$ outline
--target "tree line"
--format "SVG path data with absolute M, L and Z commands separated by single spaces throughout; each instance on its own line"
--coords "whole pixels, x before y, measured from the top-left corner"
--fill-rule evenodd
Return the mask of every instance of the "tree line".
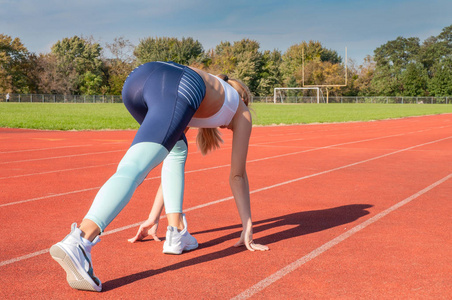
M 374 54 L 366 57 L 363 64 L 358 66 L 353 60 L 349 60 L 346 69 L 344 60 L 335 50 L 327 49 L 318 41 L 303 42 L 290 46 L 284 53 L 278 50 L 268 51 L 261 51 L 259 42 L 248 39 L 232 42 L 222 42 L 214 48 L 206 51 L 200 42 L 192 38 L 156 37 L 143 38 L 136 47 L 128 40 L 123 37 L 115 38 L 112 43 L 106 43 L 103 47 L 91 37 L 82 37 L 76 36 L 60 40 L 51 47 L 50 53 L 37 54 L 29 52 L 18 37 L 14 38 L 5 34 L 0 34 L 0 93 L 19 93 L 81 95 L 120 95 L 124 81 L 132 70 L 139 65 L 151 61 L 172 61 L 202 69 L 213 74 L 222 73 L 241 80 L 247 85 L 255 96 L 272 96 L 274 87 L 300 87 L 304 85 L 341 85 L 347 76 L 347 86 L 329 88 L 329 94 L 336 96 L 452 96 L 452 25 L 444 28 L 438 36 L 431 36 L 422 42 L 416 37 L 405 38 L 399 37 L 382 45 L 374 50 Z

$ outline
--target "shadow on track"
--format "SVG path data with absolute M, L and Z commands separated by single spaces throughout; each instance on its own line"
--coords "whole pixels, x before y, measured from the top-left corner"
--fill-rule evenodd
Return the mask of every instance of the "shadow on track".
M 370 213 L 366 209 L 371 208 L 373 205 L 365 204 L 354 204 L 327 209 L 294 213 L 273 218 L 253 222 L 254 228 L 254 233 L 260 232 L 277 227 L 296 226 L 279 232 L 254 240 L 258 243 L 268 245 L 284 240 L 325 230 L 352 222 Z M 163 273 L 226 257 L 244 251 L 249 251 L 244 247 L 236 248 L 232 246 L 222 250 L 179 262 L 175 264 L 158 269 L 145 271 L 129 275 L 102 283 L 104 292 L 153 276 Z M 239 239 L 241 231 L 241 225 L 234 225 L 191 233 L 193 235 L 234 229 L 238 229 L 238 231 L 201 244 L 200 243 L 199 248 L 206 248 L 226 241 Z

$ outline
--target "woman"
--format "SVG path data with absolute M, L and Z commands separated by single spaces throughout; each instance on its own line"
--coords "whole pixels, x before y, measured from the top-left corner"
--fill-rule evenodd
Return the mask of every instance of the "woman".
M 151 170 L 162 162 L 162 191 L 168 223 L 166 238 L 163 248 L 164 253 L 178 254 L 198 247 L 197 241 L 188 233 L 185 219 L 182 213 L 182 208 L 184 185 L 184 170 L 187 153 L 187 144 L 184 131 L 187 127 L 200 127 L 197 139 L 200 149 L 203 154 L 218 148 L 221 141 L 217 127 L 225 127 L 233 131 L 231 170 L 229 181 L 242 223 L 243 229 L 239 242 L 251 250 L 268 250 L 266 246 L 255 244 L 252 240 L 252 229 L 249 188 L 246 172 L 246 159 L 252 124 L 250 112 L 245 104 L 250 97 L 246 87 L 238 82 L 229 80 L 230 84 L 201 70 L 194 69 L 171 62 L 151 62 L 140 66 L 131 73 L 125 82 L 122 93 L 124 104 L 131 114 L 141 125 L 129 149 L 120 162 L 116 172 L 101 188 L 95 198 L 90 209 L 78 228 L 73 223 L 71 232 L 65 239 L 51 247 L 50 254 L 66 271 L 68 284 L 75 289 L 101 291 L 102 287 L 100 280 L 93 273 L 90 250 L 99 240 L 99 236 L 129 201 L 135 190 Z

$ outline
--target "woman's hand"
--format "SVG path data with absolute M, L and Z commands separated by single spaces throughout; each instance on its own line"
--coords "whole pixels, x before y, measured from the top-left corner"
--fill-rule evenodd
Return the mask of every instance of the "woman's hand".
M 148 219 L 141 224 L 135 237 L 127 240 L 131 243 L 132 243 L 143 240 L 145 237 L 150 236 L 156 241 L 161 241 L 157 236 L 156 234 L 158 226 L 158 221 L 156 222 L 149 219 Z
M 264 245 L 254 243 L 252 239 L 252 231 L 250 230 L 243 230 L 241 234 L 240 240 L 233 246 L 235 247 L 239 247 L 245 245 L 248 250 L 253 251 L 257 250 L 260 251 L 266 251 L 270 248 Z

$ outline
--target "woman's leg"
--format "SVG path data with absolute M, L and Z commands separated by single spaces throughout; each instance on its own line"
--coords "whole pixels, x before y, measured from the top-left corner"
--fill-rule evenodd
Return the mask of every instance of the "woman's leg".
M 183 140 L 179 140 L 172 149 L 169 155 L 165 158 L 162 169 L 162 181 L 163 199 L 165 204 L 165 208 L 168 220 L 168 225 L 165 241 L 163 247 L 163 253 L 170 254 L 180 254 L 184 251 L 196 249 L 198 246 L 196 239 L 188 233 L 186 222 L 182 212 L 182 208 L 184 188 L 184 169 L 188 150 L 185 138 Z
M 128 203 L 137 187 L 140 185 L 150 171 L 163 161 L 168 154 L 167 149 L 160 144 L 149 142 L 142 142 L 134 145 L 128 150 L 119 164 L 116 172 L 101 188 L 95 198 L 90 209 L 84 218 L 91 221 L 98 225 L 101 232 L 106 228 L 125 206 Z M 85 231 L 84 227 L 87 221 L 81 223 L 81 229 L 88 237 L 90 240 L 90 233 Z
M 142 142 L 132 146 L 126 153 L 118 166 L 116 173 L 105 183 L 96 196 L 88 213 L 78 229 L 74 223 L 70 234 L 62 241 L 52 246 L 50 250 L 51 255 L 63 268 L 67 274 L 67 280 L 70 286 L 76 289 L 98 291 L 102 290 L 102 285 L 100 281 L 94 274 L 90 253 L 91 249 L 99 240 L 98 234 L 104 230 L 106 226 L 110 223 L 125 206 L 129 201 L 138 185 L 140 185 L 149 172 L 156 166 L 161 163 L 168 154 L 168 150 L 160 144 L 148 142 Z
M 165 159 L 163 163 L 161 176 L 162 180 L 163 197 L 165 205 L 165 209 L 168 220 L 168 225 L 183 230 L 184 228 L 182 216 L 182 207 L 184 192 L 184 171 L 188 150 L 188 148 L 185 139 L 179 140 Z

